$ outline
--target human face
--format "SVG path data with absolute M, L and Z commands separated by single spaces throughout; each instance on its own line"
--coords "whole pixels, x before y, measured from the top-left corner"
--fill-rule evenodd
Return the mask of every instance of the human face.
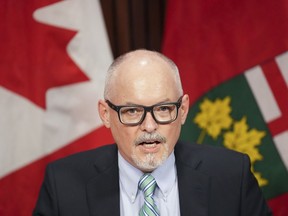
M 172 152 L 178 139 L 180 134 L 181 126 L 185 121 L 187 115 L 189 100 L 188 95 L 184 95 L 182 99 L 182 104 L 179 110 L 179 114 L 177 118 L 174 122 L 167 124 L 157 124 L 149 111 L 141 124 L 134 126 L 129 126 L 122 124 L 119 120 L 117 112 L 109 107 L 105 101 L 99 101 L 99 108 L 100 116 L 106 126 L 110 128 L 120 153 L 124 159 L 137 168 L 144 172 L 151 172 L 163 163 Z M 162 61 L 148 58 L 141 58 L 131 61 L 125 62 L 118 68 L 117 77 L 113 91 L 114 92 L 109 100 L 114 104 L 119 105 L 136 105 L 151 106 L 159 103 L 176 102 L 181 95 L 177 95 L 176 86 L 175 81 L 172 76 L 168 65 Z

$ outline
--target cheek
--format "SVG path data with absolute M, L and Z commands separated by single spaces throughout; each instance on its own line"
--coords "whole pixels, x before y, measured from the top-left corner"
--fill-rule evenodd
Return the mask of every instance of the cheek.
M 131 150 L 134 146 L 134 141 L 136 138 L 135 132 L 133 127 L 126 127 L 120 123 L 122 125 L 120 125 L 116 123 L 111 127 L 111 131 L 114 139 L 120 151 L 124 152 L 127 154 L 131 152 Z
M 138 154 L 137 152 L 137 148 L 135 147 L 134 142 L 136 138 L 135 131 L 131 128 L 120 129 L 118 128 L 114 139 L 115 139 L 119 151 L 123 158 L 131 164 L 133 165 L 134 163 L 132 158 L 132 154 Z
M 170 126 L 168 130 L 167 128 L 166 135 L 167 140 L 169 147 L 169 151 L 172 151 L 173 150 L 175 145 L 179 138 L 181 129 L 181 120 L 178 122 L 174 122 L 175 124 Z
M 118 117 L 119 116 L 115 114 L 117 113 L 114 113 L 110 115 L 110 129 L 113 137 L 116 143 L 118 144 L 119 143 L 123 143 L 120 141 L 122 141 L 124 136 L 125 130 L 126 130 L 124 125 L 119 121 Z

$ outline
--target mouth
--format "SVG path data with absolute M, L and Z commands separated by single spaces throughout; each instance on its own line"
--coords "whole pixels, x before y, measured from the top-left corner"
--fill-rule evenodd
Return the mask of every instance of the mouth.
M 140 146 L 142 150 L 146 152 L 151 153 L 157 152 L 160 147 L 161 142 L 160 142 L 156 140 L 157 141 L 147 141 L 139 143 L 138 147 L 139 146 Z
M 155 146 L 161 142 L 158 141 L 148 141 L 140 143 L 140 145 L 145 145 L 143 146 L 151 147 Z
M 145 133 L 141 135 L 135 140 L 135 145 L 139 150 L 140 151 L 145 154 L 154 153 L 161 151 L 161 149 L 166 142 L 166 138 L 163 136 L 157 133 Z

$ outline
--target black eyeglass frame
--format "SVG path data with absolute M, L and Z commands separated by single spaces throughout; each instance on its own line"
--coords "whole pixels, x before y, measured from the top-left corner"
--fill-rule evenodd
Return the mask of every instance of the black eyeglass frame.
M 171 123 L 177 119 L 178 115 L 179 108 L 180 108 L 182 104 L 182 100 L 183 96 L 182 96 L 175 102 L 161 103 L 155 104 L 151 106 L 133 105 L 123 105 L 117 106 L 107 99 L 105 101 L 111 109 L 112 109 L 117 112 L 119 120 L 122 124 L 129 126 L 134 126 L 142 124 L 146 116 L 147 112 L 150 112 L 155 122 L 159 124 L 167 124 Z M 135 123 L 126 123 L 122 122 L 120 115 L 120 109 L 126 107 L 124 108 L 135 107 L 140 107 L 144 109 L 144 113 L 142 117 L 139 122 Z M 153 111 L 154 107 L 162 105 L 175 105 L 176 107 L 176 115 L 174 119 L 167 121 L 158 121 L 155 116 Z

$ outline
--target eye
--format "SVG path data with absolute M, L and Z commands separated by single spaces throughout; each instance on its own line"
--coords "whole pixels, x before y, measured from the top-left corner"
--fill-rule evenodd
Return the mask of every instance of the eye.
M 160 108 L 159 106 L 159 111 L 166 112 L 164 111 L 169 111 L 170 109 L 170 107 L 166 106 L 161 106 Z
M 123 107 L 121 110 L 121 114 L 124 115 L 137 115 L 142 113 L 143 111 L 144 110 L 139 107 Z
M 174 111 L 172 110 L 176 107 L 173 105 L 160 105 L 162 106 L 158 106 L 155 111 L 160 112 L 169 112 Z

